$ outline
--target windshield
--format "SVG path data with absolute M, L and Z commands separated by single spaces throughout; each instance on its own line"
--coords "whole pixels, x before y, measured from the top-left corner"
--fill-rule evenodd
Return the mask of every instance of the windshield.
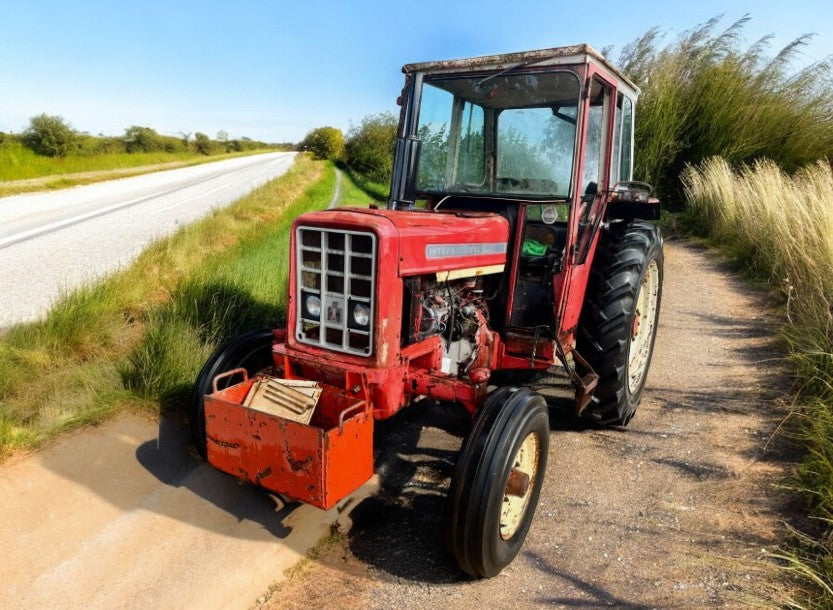
M 477 194 L 539 198 L 565 199 L 569 197 L 574 157 L 579 81 L 573 72 L 553 72 L 436 78 L 426 79 L 423 86 L 417 135 L 422 142 L 417 181 L 417 192 L 424 194 Z

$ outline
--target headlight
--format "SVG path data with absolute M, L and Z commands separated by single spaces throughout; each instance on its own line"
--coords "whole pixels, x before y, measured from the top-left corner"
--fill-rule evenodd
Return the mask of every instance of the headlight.
M 352 315 L 354 320 L 358 325 L 366 327 L 369 325 L 370 319 L 370 309 L 367 305 L 360 303 L 356 303 L 353 308 Z
M 308 312 L 312 317 L 317 318 L 320 316 L 321 308 L 321 302 L 319 297 L 314 295 L 307 295 L 305 302 L 305 306 Z

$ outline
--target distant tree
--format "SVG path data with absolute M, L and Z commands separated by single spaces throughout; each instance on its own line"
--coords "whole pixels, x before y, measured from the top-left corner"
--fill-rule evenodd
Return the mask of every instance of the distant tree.
M 191 132 L 186 133 L 184 132 L 179 132 L 180 137 L 184 145 L 185 150 L 188 150 L 190 137 L 191 137 Z
M 205 134 L 200 132 L 196 132 L 194 137 L 195 139 L 195 148 L 198 153 L 205 155 L 211 155 L 211 141 L 209 137 Z
M 351 167 L 377 181 L 382 181 L 388 179 L 392 171 L 398 121 L 392 113 L 386 112 L 378 114 L 366 116 L 358 127 L 351 128 L 346 145 L 347 162 Z
M 23 134 L 23 141 L 26 146 L 38 154 L 51 157 L 63 157 L 76 149 L 78 141 L 78 135 L 61 116 L 48 115 L 44 113 L 30 118 L 30 124 Z
M 228 141 L 228 133 L 222 130 L 217 132 L 216 139 L 218 142 L 225 143 Z
M 126 150 L 130 153 L 139 152 L 152 152 L 164 149 L 163 137 L 150 127 L 133 126 L 125 130 L 124 142 Z
M 300 150 L 311 152 L 316 159 L 339 161 L 344 157 L 345 141 L 343 133 L 335 127 L 326 126 L 313 129 L 307 134 L 300 144 Z

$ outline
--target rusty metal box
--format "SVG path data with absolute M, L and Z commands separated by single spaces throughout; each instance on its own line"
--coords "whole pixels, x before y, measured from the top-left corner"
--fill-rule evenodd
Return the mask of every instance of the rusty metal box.
M 242 405 L 256 377 L 205 396 L 205 413 L 208 462 L 218 469 L 293 499 L 327 510 L 364 484 L 373 475 L 373 417 L 367 402 L 334 387 L 325 385 L 309 425 L 302 424 Z

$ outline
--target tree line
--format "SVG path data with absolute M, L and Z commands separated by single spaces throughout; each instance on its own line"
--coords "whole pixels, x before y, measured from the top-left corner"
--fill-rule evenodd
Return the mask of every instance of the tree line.
M 226 132 L 220 131 L 213 139 L 203 132 L 189 133 L 182 132 L 177 136 L 164 135 L 149 127 L 135 125 L 127 128 L 122 136 L 94 136 L 76 131 L 63 117 L 42 113 L 31 118 L 26 129 L 18 135 L 0 133 L 0 144 L 6 140 L 17 140 L 38 155 L 49 157 L 65 157 L 71 155 L 82 155 L 161 152 L 175 153 L 190 152 L 206 155 L 254 150 L 265 148 L 288 148 L 292 145 L 272 145 L 245 137 L 231 139 Z

